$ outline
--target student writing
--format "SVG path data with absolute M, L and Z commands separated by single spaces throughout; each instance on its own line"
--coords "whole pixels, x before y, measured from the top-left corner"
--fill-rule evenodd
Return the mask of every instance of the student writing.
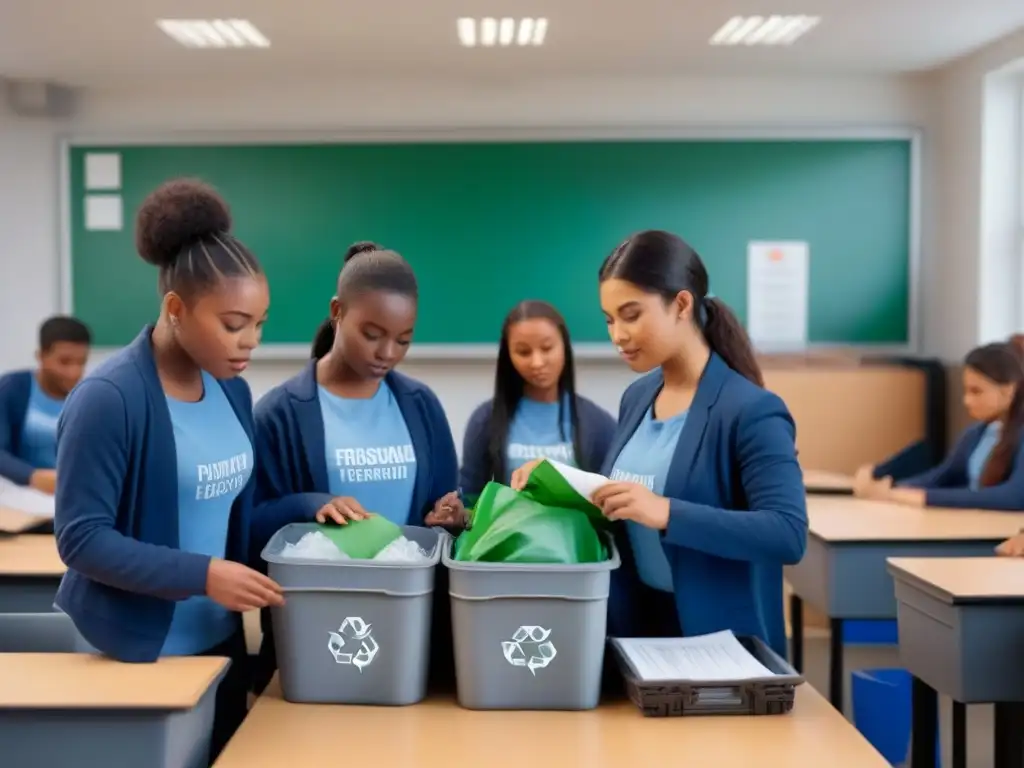
M 1024 356 L 1013 342 L 988 344 L 972 350 L 965 358 L 963 376 L 963 402 L 968 413 L 976 422 L 960 436 L 947 458 L 938 466 L 922 474 L 895 482 L 886 473 L 886 466 L 860 468 L 855 477 L 854 493 L 861 498 L 889 501 L 914 506 L 928 506 L 1016 511 L 1024 510 L 1024 452 L 1020 449 L 1024 434 Z
M 510 311 L 502 326 L 495 377 L 494 396 L 474 410 L 465 433 L 460 484 L 465 495 L 478 495 L 489 479 L 508 484 L 513 471 L 532 459 L 549 458 L 593 472 L 600 471 L 615 430 L 615 422 L 611 415 L 591 401 L 577 394 L 572 348 L 566 322 L 554 307 L 542 301 L 523 301 Z
M 622 397 L 617 432 L 603 470 L 611 478 L 592 498 L 615 526 L 624 565 L 614 574 L 609 606 L 609 634 L 625 636 L 697 635 L 726 629 L 761 639 L 782 655 L 787 652 L 782 599 L 782 566 L 800 561 L 806 545 L 807 517 L 802 474 L 796 458 L 794 422 L 780 398 L 766 390 L 747 336 L 727 306 L 708 294 L 708 275 L 698 254 L 678 236 L 662 231 L 646 231 L 632 236 L 614 250 L 599 269 L 600 296 L 610 335 L 630 369 L 647 374 L 630 386 Z M 533 466 L 527 464 L 514 474 L 513 487 L 522 488 Z
M 83 637 L 104 654 L 129 662 L 147 662 L 166 655 L 217 655 L 235 660 L 217 691 L 212 753 L 216 755 L 245 715 L 248 684 L 241 612 L 283 603 L 281 588 L 264 575 L 246 566 L 255 480 L 251 394 L 241 374 L 259 342 L 269 303 L 268 285 L 256 257 L 230 233 L 231 219 L 226 203 L 211 189 L 198 181 L 180 180 L 161 185 L 139 208 L 136 246 L 144 260 L 159 267 L 160 311 L 158 321 L 84 379 L 69 397 L 59 423 L 56 534 L 60 556 L 69 568 L 57 592 L 56 605 L 70 616 Z
M 82 377 L 87 362 L 91 340 L 90 331 L 82 322 L 72 317 L 56 316 L 48 319 L 40 326 L 36 369 L 11 372 L 0 378 L 0 496 L 5 481 L 18 486 L 26 486 L 50 494 L 54 493 L 56 483 L 57 421 L 68 395 Z

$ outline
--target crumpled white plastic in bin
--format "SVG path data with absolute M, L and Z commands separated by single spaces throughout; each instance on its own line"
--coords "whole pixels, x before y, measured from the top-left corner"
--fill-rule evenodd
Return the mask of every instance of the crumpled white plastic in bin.
M 280 555 L 283 558 L 294 560 L 322 560 L 342 561 L 353 560 L 339 549 L 329 538 L 318 530 L 304 534 L 295 544 L 285 543 Z M 417 564 L 431 561 L 430 555 L 422 550 L 416 542 L 405 537 L 401 536 L 383 548 L 372 560 Z

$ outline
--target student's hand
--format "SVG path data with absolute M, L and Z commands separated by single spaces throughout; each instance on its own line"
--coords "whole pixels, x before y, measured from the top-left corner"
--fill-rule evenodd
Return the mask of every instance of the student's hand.
M 356 499 L 349 497 L 336 497 L 318 511 L 315 518 L 318 523 L 332 522 L 341 525 L 347 525 L 350 520 L 355 521 L 366 519 L 370 516 L 369 512 L 365 511 Z
M 664 530 L 668 527 L 670 504 L 666 497 L 659 496 L 640 484 L 624 482 L 610 482 L 596 489 L 592 497 L 593 503 L 600 508 L 603 514 L 610 520 L 630 520 L 656 530 Z
M 859 467 L 854 474 L 852 486 L 855 495 L 861 495 L 859 491 L 867 488 L 875 482 L 874 473 L 874 465 L 867 464 Z
M 432 511 L 427 514 L 425 520 L 426 526 L 441 526 L 457 528 L 466 528 L 468 515 L 457 492 L 453 491 L 447 494 L 436 502 Z
M 998 556 L 1011 557 L 1024 557 L 1024 533 L 1019 533 L 997 546 L 995 551 Z
M 266 576 L 242 564 L 212 557 L 207 574 L 206 593 L 209 598 L 230 611 L 243 612 L 270 606 L 280 606 L 284 604 L 283 590 L 278 584 Z
M 856 479 L 854 485 L 854 495 L 859 498 L 882 501 L 883 500 L 889 500 L 892 490 L 893 477 L 888 476 L 878 479 L 874 479 L 870 477 L 864 478 L 858 483 Z
M 533 470 L 540 464 L 543 459 L 533 459 L 514 470 L 511 476 L 509 486 L 516 491 L 521 491 L 525 486 Z
M 33 471 L 30 477 L 29 482 L 30 487 L 34 489 L 51 495 L 55 494 L 56 480 L 56 474 L 55 470 L 43 469 Z

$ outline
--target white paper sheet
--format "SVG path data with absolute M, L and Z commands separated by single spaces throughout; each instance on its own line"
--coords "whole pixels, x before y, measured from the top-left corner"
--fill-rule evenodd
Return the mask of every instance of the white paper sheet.
M 807 242 L 755 242 L 748 243 L 747 326 L 753 344 L 761 350 L 780 350 L 799 349 L 806 346 L 808 337 L 809 280 L 809 247 Z
M 103 153 L 87 153 L 85 157 L 85 189 L 90 190 L 119 190 L 121 186 L 121 154 L 110 152 Z
M 594 492 L 600 487 L 608 483 L 609 479 L 600 474 L 587 472 L 554 460 L 546 459 L 569 483 L 583 498 L 590 500 Z
M 614 638 L 613 642 L 619 647 L 633 666 L 642 681 L 664 681 L 675 680 L 701 682 L 738 681 L 776 676 L 744 648 L 731 630 L 687 638 Z
M 0 506 L 10 509 L 52 519 L 55 513 L 54 496 L 42 492 L 35 489 L 16 485 L 4 478 L 0 478 Z
M 119 195 L 101 194 L 86 195 L 85 204 L 85 229 L 92 231 L 120 231 L 123 227 L 123 213 L 122 200 Z

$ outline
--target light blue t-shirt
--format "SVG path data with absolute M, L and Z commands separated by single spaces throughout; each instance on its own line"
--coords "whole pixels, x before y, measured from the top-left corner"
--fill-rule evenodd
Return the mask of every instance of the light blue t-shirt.
M 31 391 L 19 443 L 18 457 L 36 469 L 54 469 L 56 465 L 56 440 L 57 424 L 64 402 L 46 395 L 33 375 L 31 382 Z
M 654 419 L 652 404 L 640 424 L 615 461 L 610 480 L 641 484 L 658 495 L 663 495 L 669 469 L 689 411 L 685 411 L 665 420 Z M 627 528 L 641 580 L 650 587 L 669 592 L 674 591 L 671 571 L 663 548 L 661 532 L 631 521 L 627 521 Z
M 574 453 L 571 414 L 568 399 L 547 403 L 523 397 L 519 402 L 510 424 L 506 448 L 507 462 L 505 483 L 509 482 L 513 471 L 532 459 L 549 458 L 571 466 L 576 466 Z M 559 418 L 561 410 L 561 425 Z
M 978 490 L 979 482 L 985 466 L 992 451 L 998 443 L 1001 436 L 1002 428 L 1001 422 L 995 421 L 988 424 L 984 430 L 977 444 L 968 458 L 968 485 L 971 490 Z
M 379 514 L 400 525 L 408 522 L 416 478 L 416 458 L 407 425 L 392 391 L 384 381 L 370 399 L 341 398 L 318 386 L 321 411 L 324 423 L 326 458 L 330 493 L 334 496 L 347 496 L 356 499 L 366 511 Z
M 173 428 L 177 460 L 178 488 L 179 549 L 218 558 L 224 558 L 232 505 L 250 479 L 254 466 L 252 445 L 223 390 L 215 378 L 203 372 L 204 396 L 199 402 L 186 402 L 167 398 Z M 237 627 L 237 617 L 206 596 L 195 596 L 175 604 L 173 619 L 161 655 L 194 655 L 208 650 L 227 640 Z

